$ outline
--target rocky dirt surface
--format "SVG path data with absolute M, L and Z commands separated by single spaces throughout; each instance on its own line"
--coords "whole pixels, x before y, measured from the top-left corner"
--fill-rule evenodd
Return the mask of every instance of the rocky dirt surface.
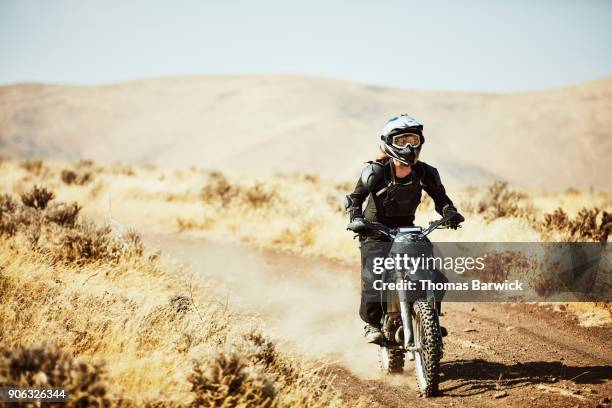
M 480 406 L 579 407 L 612 406 L 612 327 L 582 327 L 574 314 L 534 304 L 488 303 L 444 303 L 442 320 L 450 333 L 446 340 L 439 397 L 425 399 L 418 396 L 411 362 L 407 362 L 404 375 L 383 376 L 378 370 L 376 346 L 365 344 L 361 333 L 362 325 L 357 314 L 359 295 L 358 267 L 347 267 L 325 261 L 260 251 L 236 245 L 211 243 L 206 241 L 173 236 L 150 236 L 148 240 L 171 256 L 186 263 L 196 279 L 202 277 L 223 283 L 219 292 L 232 308 L 257 316 L 263 320 L 264 329 L 285 350 L 321 360 L 333 375 L 332 385 L 343 392 L 348 399 L 364 397 L 374 404 L 391 407 L 414 406 Z

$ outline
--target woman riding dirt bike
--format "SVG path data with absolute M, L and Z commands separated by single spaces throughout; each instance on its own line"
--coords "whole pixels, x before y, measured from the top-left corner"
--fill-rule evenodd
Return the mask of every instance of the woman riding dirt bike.
M 422 124 L 412 117 L 403 114 L 389 120 L 382 131 L 380 148 L 382 155 L 376 160 L 371 162 L 364 168 L 352 194 L 347 196 L 345 205 L 350 217 L 349 229 L 359 234 L 362 263 L 362 288 L 359 315 L 365 323 L 365 336 L 368 342 L 381 345 L 383 349 L 382 362 L 388 372 L 401 371 L 403 367 L 403 357 L 405 352 L 410 351 L 403 348 L 386 347 L 390 339 L 385 336 L 383 326 L 388 319 L 386 299 L 381 299 L 381 292 L 375 288 L 375 282 L 381 278 L 371 270 L 375 258 L 388 257 L 400 227 L 404 228 L 413 226 L 416 209 L 420 203 L 423 189 L 433 199 L 436 211 L 443 216 L 443 225 L 455 229 L 464 221 L 464 217 L 460 215 L 447 195 L 437 170 L 433 167 L 418 160 L 421 149 L 425 141 Z M 434 307 L 436 325 L 441 308 L 440 300 L 435 298 Z M 440 336 L 446 336 L 446 328 L 439 326 Z M 367 198 L 367 203 L 364 212 L 361 207 Z M 445 279 L 438 273 L 437 279 Z M 430 387 L 426 394 L 433 392 Z M 421 230 L 422 239 L 426 239 Z

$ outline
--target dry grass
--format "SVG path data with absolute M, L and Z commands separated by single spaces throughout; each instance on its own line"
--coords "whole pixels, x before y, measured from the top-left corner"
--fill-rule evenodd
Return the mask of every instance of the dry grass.
M 215 239 L 238 239 L 256 246 L 306 255 L 321 256 L 354 263 L 358 256 L 356 245 L 344 228 L 346 221 L 340 202 L 353 183 L 336 183 L 310 175 L 277 176 L 261 180 L 231 177 L 195 169 L 185 172 L 167 172 L 152 167 L 100 166 L 85 162 L 72 165 L 72 170 L 90 172 L 95 183 L 66 183 L 61 176 L 64 165 L 39 161 L 17 162 L 0 162 L 0 176 L 5 182 L 0 188 L 0 343 L 3 359 L 0 365 L 0 381 L 50 381 L 70 388 L 80 374 L 88 385 L 80 397 L 106 399 L 113 405 L 141 405 L 158 402 L 167 405 L 210 404 L 222 405 L 315 406 L 344 405 L 340 396 L 326 385 L 326 373 L 309 364 L 281 353 L 256 329 L 257 323 L 234 313 L 218 301 L 207 282 L 192 282 L 185 273 L 160 261 L 159 253 L 146 248 L 136 231 L 118 232 L 103 221 L 125 224 L 146 222 L 153 229 L 205 235 Z M 488 189 L 470 188 L 449 191 L 468 219 L 464 228 L 456 232 L 441 231 L 434 240 L 497 241 L 529 241 L 551 239 L 600 240 L 609 235 L 611 198 L 607 194 L 513 192 L 504 184 L 495 184 Z M 34 362 L 42 355 L 48 366 L 32 363 L 30 371 L 6 374 L 14 359 Z M 426 202 L 417 222 L 435 218 L 431 203 Z M 57 366 L 78 368 L 60 381 L 54 375 Z M 497 280 L 503 279 L 507 269 L 493 265 Z M 501 258 L 495 261 L 512 266 L 513 258 Z M 541 282 L 540 290 L 549 290 L 549 282 Z M 40 345 L 40 339 L 47 339 L 55 345 Z
M 220 406 L 343 406 L 339 395 L 324 385 L 326 375 L 314 373 L 307 363 L 277 352 L 273 344 L 256 330 L 257 322 L 235 314 L 221 304 L 203 282 L 193 282 L 180 271 L 160 263 L 158 253 L 148 251 L 134 230 L 118 235 L 109 226 L 95 224 L 79 217 L 79 205 L 54 204 L 50 198 L 46 206 L 22 204 L 9 195 L 1 195 L 0 202 L 2 220 L 12 225 L 0 240 L 0 357 L 0 383 L 26 385 L 50 384 L 74 390 L 69 406 L 115 405 L 119 406 L 213 404 Z M 26 196 L 37 195 L 50 189 L 26 190 Z M 40 339 L 47 339 L 50 344 L 41 344 Z
M 258 247 L 310 256 L 320 256 L 351 263 L 359 258 L 353 236 L 344 229 L 346 221 L 341 199 L 352 189 L 352 182 L 331 182 L 315 175 L 283 175 L 257 179 L 246 176 L 238 178 L 192 168 L 187 171 L 163 171 L 150 166 L 137 167 L 118 164 L 106 166 L 96 165 L 90 162 L 81 162 L 69 165 L 40 162 L 27 168 L 41 169 L 38 176 L 33 175 L 38 170 L 26 170 L 23 164 L 7 161 L 0 167 L 0 175 L 7 180 L 4 192 L 22 194 L 35 183 L 48 185 L 65 201 L 87 202 L 84 214 L 97 219 L 116 220 L 123 224 L 147 224 L 149 228 L 161 231 L 178 231 L 220 240 L 238 240 Z M 514 242 L 603 240 L 610 231 L 609 214 L 612 210 L 612 196 L 602 193 L 585 193 L 574 190 L 559 193 L 520 191 L 498 181 L 487 188 L 473 187 L 449 190 L 449 194 L 468 220 L 460 231 L 437 231 L 433 239 L 440 241 L 507 241 Z M 95 182 L 83 185 L 61 183 L 60 174 L 67 168 L 91 174 Z M 437 217 L 430 199 L 425 199 L 418 211 L 416 222 L 422 225 Z M 553 214 L 560 207 L 567 221 Z
M 230 337 L 237 343 L 244 343 L 243 333 L 230 334 L 227 326 L 236 326 L 231 313 L 213 308 L 214 301 L 201 293 L 195 297 L 204 321 L 188 306 L 189 291 L 172 280 L 172 274 L 158 265 L 159 254 L 145 250 L 137 236 L 114 231 L 103 223 L 145 225 L 152 231 L 177 232 L 219 240 L 239 240 L 253 246 L 309 256 L 321 256 L 352 264 L 358 262 L 359 252 L 351 234 L 345 230 L 346 218 L 341 204 L 343 196 L 353 188 L 353 182 L 337 182 L 311 175 L 271 176 L 261 180 L 246 176 L 238 178 L 193 168 L 186 171 L 166 171 L 149 166 L 99 165 L 88 163 L 65 164 L 3 161 L 0 165 L 0 218 L 2 285 L 19 294 L 11 316 L 6 315 L 11 308 L 2 308 L 2 327 L 23 327 L 25 339 L 38 339 L 51 334 L 60 347 L 75 351 L 75 355 L 106 356 L 111 394 L 137 395 L 135 389 L 151 390 L 142 393 L 140 401 L 158 399 L 182 401 L 193 397 L 188 380 L 194 357 L 201 358 L 202 349 L 216 349 Z M 457 231 L 435 231 L 434 241 L 463 241 L 522 242 L 576 240 L 600 240 L 609 233 L 612 196 L 603 193 L 518 191 L 500 183 L 488 187 L 449 188 L 449 194 L 466 217 L 464 227 Z M 59 198 L 47 201 L 45 209 L 26 206 L 17 198 L 37 184 L 45 186 Z M 67 168 L 91 173 L 94 182 L 82 185 L 63 183 L 60 172 Z M 437 217 L 430 202 L 426 201 L 417 214 L 417 223 L 422 224 Z M 28 328 L 27 321 L 44 321 L 46 315 L 71 317 L 49 322 L 40 328 Z M 76 306 L 85 308 L 84 317 L 73 317 Z M 80 216 L 101 221 L 95 225 L 79 220 Z M 41 207 L 42 199 L 27 200 Z M 84 204 L 57 204 L 56 200 Z M 540 288 L 545 291 L 549 283 L 541 282 Z M 21 344 L 16 336 L 10 346 Z

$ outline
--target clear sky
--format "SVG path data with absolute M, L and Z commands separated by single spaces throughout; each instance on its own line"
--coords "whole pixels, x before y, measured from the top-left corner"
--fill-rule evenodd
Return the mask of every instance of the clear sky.
M 472 1 L 338 0 L 247 0 L 187 1 L 0 0 L 0 84 L 28 81 L 83 84 L 106 83 L 145 77 L 184 74 L 303 74 L 353 80 L 371 84 L 408 88 L 497 91 L 538 89 L 575 83 L 612 76 L 612 0 L 476 0 Z

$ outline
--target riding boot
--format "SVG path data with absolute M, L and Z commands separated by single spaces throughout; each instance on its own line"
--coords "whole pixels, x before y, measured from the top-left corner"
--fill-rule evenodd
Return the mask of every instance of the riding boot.
M 384 341 L 384 336 L 380 328 L 377 327 L 369 324 L 366 324 L 364 328 L 365 333 L 364 334 L 368 343 L 378 344 L 382 344 Z

